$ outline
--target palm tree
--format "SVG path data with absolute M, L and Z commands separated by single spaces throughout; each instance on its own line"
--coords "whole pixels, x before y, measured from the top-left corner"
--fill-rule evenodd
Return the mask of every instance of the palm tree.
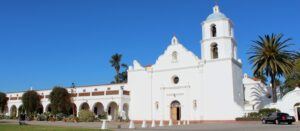
M 120 64 L 122 57 L 122 55 L 117 53 L 113 55 L 110 60 L 111 66 L 114 67 L 116 74 L 115 79 L 115 83 L 120 83 L 119 72 L 120 74 L 121 62 Z
M 276 82 L 275 84 L 276 77 L 286 76 L 292 72 L 294 66 L 293 59 L 294 55 L 295 57 L 295 53 L 286 49 L 291 44 L 287 43 L 291 40 L 290 38 L 283 40 L 283 35 L 281 34 L 273 34 L 271 35 L 259 36 L 259 40 L 253 41 L 254 44 L 251 46 L 249 54 L 251 54 L 252 55 L 248 58 L 251 64 L 254 71 L 254 75 L 260 76 L 262 75 L 266 75 L 266 76 L 271 78 L 273 100 L 274 104 L 277 100 L 276 91 Z
M 129 65 L 125 64 L 120 65 L 122 66 L 123 69 L 124 67 L 124 71 L 119 74 L 119 75 L 121 82 L 127 82 L 127 74 L 128 66 Z

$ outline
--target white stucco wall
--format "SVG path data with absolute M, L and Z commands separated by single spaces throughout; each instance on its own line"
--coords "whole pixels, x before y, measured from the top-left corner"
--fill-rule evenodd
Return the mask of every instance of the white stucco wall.
M 297 87 L 292 91 L 288 92 L 285 96 L 284 95 L 280 101 L 279 99 L 276 105 L 279 110 L 283 112 L 288 113 L 288 114 L 296 117 L 297 119 L 297 112 L 295 106 L 296 104 L 300 104 L 300 88 L 298 87 Z

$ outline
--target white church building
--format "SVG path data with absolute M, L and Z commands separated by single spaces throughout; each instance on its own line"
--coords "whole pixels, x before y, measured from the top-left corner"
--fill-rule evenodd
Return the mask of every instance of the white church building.
M 226 120 L 235 120 L 236 117 L 240 117 L 249 112 L 262 108 L 272 102 L 266 97 L 267 88 L 259 82 L 255 81 L 246 75 L 243 77 L 242 67 L 242 63 L 237 54 L 237 43 L 234 36 L 234 25 L 230 19 L 220 12 L 218 5 L 213 7 L 213 11 L 202 24 L 202 39 L 199 45 L 201 48 L 201 56 L 190 51 L 174 36 L 165 51 L 159 56 L 154 64 L 150 66 L 142 66 L 137 60 L 133 61 L 133 65 L 128 68 L 128 83 L 76 87 L 67 89 L 72 95 L 74 105 L 73 114 L 77 114 L 80 109 L 87 109 L 92 111 L 96 114 L 107 112 L 111 120 L 117 119 L 117 116 L 124 113 L 128 119 L 136 121 L 149 121 L 153 120 L 158 121 L 180 120 L 199 121 Z M 6 93 L 9 98 L 7 110 L 8 115 L 17 114 L 22 106 L 21 97 L 24 92 L 17 92 L 15 93 Z M 37 91 L 41 96 L 42 105 L 39 113 L 51 111 L 50 102 L 48 99 L 51 90 L 42 90 Z M 298 116 L 297 111 L 294 104 L 300 103 L 300 99 L 292 101 L 285 111 L 289 111 L 290 115 Z M 253 90 L 253 88 L 259 89 L 261 94 L 255 97 L 250 94 L 258 90 Z M 300 91 L 295 91 L 294 95 L 300 98 Z M 284 101 L 277 105 L 284 105 Z

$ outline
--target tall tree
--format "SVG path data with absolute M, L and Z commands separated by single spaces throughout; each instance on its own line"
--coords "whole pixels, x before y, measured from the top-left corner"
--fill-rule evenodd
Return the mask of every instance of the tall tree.
M 28 115 L 32 115 L 36 112 L 37 112 L 38 107 L 41 105 L 40 96 L 37 92 L 33 90 L 28 90 L 30 91 L 25 92 L 22 97 L 22 102 L 26 112 Z
M 249 60 L 252 65 L 252 67 L 254 71 L 254 75 L 259 75 L 257 76 L 265 75 L 271 79 L 272 87 L 272 95 L 274 104 L 277 100 L 276 89 L 276 82 L 275 84 L 276 77 L 286 76 L 290 74 L 292 72 L 294 64 L 293 61 L 293 57 L 296 54 L 292 51 L 287 50 L 287 48 L 291 45 L 288 43 L 291 39 L 290 38 L 286 39 L 283 40 L 283 35 L 281 34 L 270 34 L 272 35 L 259 36 L 259 40 L 254 40 L 249 52 L 250 55 Z
M 2 92 L 0 92 L 0 113 L 3 113 L 5 111 L 5 107 L 7 106 L 8 97 L 6 97 L 6 94 Z
M 111 83 L 120 83 L 127 82 L 127 72 L 128 66 L 125 64 L 121 63 L 122 57 L 122 55 L 117 53 L 115 54 L 111 57 L 110 61 L 109 61 L 111 65 L 115 70 L 116 73 L 114 77 L 115 80 Z M 121 72 L 119 71 L 124 70 Z
M 293 90 L 296 86 L 300 86 L 300 58 L 298 55 L 295 59 L 295 65 L 291 74 L 288 75 L 284 86 L 288 88 L 287 91 Z
M 115 78 L 115 83 L 120 83 L 120 79 L 119 76 L 120 72 L 121 64 L 122 55 L 117 53 L 113 55 L 110 60 L 111 66 L 114 67 L 116 73 Z
M 123 69 L 123 71 L 119 74 L 120 80 L 122 83 L 127 82 L 127 75 L 128 65 L 126 64 L 121 64 L 121 66 Z
M 51 111 L 54 115 L 55 114 L 59 113 L 68 114 L 70 110 L 72 107 L 71 98 L 71 94 L 64 88 L 57 86 L 53 88 L 49 96 L 49 98 L 51 105 Z

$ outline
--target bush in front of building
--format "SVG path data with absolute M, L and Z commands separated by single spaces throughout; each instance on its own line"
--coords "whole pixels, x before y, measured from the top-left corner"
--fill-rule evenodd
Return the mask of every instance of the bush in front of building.
M 44 114 L 38 114 L 36 118 L 37 121 L 47 121 L 48 120 L 46 115 Z
M 71 115 L 63 119 L 64 122 L 76 122 L 74 123 L 79 122 L 79 118 L 73 115 Z
M 95 120 L 95 116 L 93 112 L 88 110 L 81 110 L 79 113 L 79 118 L 78 116 L 79 120 L 79 121 L 84 122 L 93 122 Z
M 30 90 L 26 92 L 22 95 L 22 103 L 26 112 L 27 116 L 32 120 L 31 118 L 34 118 L 34 114 L 36 113 L 39 106 L 41 105 L 40 96 L 37 92 L 33 90 Z
M 253 112 L 249 113 L 245 116 L 236 118 L 236 121 L 260 121 L 262 117 L 263 117 L 271 113 L 275 112 L 279 112 L 281 111 L 275 108 L 264 108 L 262 109 L 261 109 L 257 112 Z
M 56 119 L 57 121 L 61 121 L 68 116 L 62 113 L 58 113 L 57 115 L 56 113 Z
M 107 112 L 103 112 L 96 117 L 99 119 L 107 119 Z
M 72 108 L 71 98 L 71 94 L 67 91 L 68 90 L 62 87 L 56 86 L 52 89 L 52 90 L 49 96 L 49 98 L 51 105 L 51 113 L 55 115 L 58 114 L 62 113 L 65 114 L 69 114 L 69 112 Z
M 2 92 L 0 92 L 0 114 L 2 114 L 3 116 L 5 109 L 6 105 L 7 107 L 8 97 L 6 97 L 6 94 Z
M 3 119 L 10 119 L 10 117 L 6 115 L 0 115 L 0 120 Z
M 279 112 L 281 111 L 275 108 L 262 108 L 264 109 L 260 109 L 258 113 L 262 116 L 260 117 L 262 117 L 274 112 Z

